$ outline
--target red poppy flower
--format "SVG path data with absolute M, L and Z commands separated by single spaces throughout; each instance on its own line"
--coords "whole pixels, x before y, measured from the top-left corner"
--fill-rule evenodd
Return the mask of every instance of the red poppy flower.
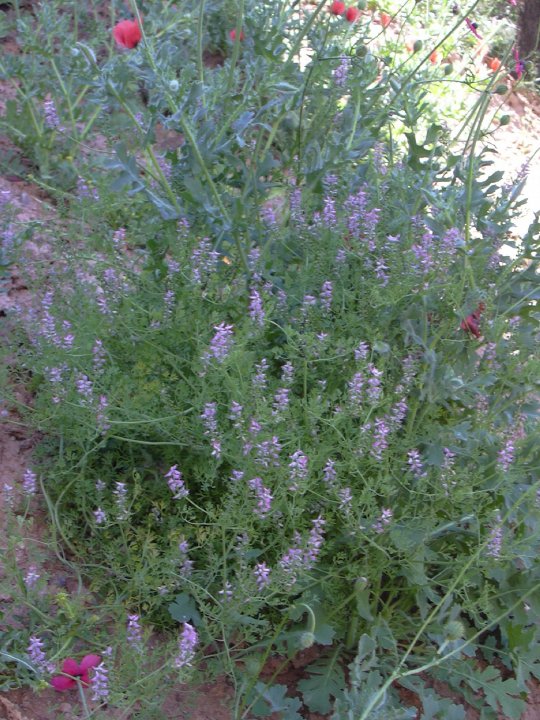
M 79 665 L 73 658 L 69 658 L 65 659 L 62 665 L 62 669 L 63 675 L 54 676 L 49 683 L 58 691 L 65 691 L 77 687 L 77 680 L 74 678 L 80 678 L 80 682 L 87 686 L 90 684 L 88 671 L 100 664 L 101 660 L 100 656 L 93 654 L 85 656 Z
M 236 39 L 236 29 L 232 29 L 231 31 L 230 29 L 229 35 L 230 39 L 234 42 Z M 240 41 L 242 41 L 246 38 L 242 29 L 240 32 Z
M 500 68 L 502 64 L 500 59 L 496 57 L 492 58 L 490 58 L 488 65 L 489 69 L 493 71 L 493 72 L 497 72 Z
M 392 20 L 392 18 L 389 14 L 385 12 L 381 12 L 380 15 L 380 19 L 381 25 L 385 28 L 387 28 L 390 24 Z
M 479 303 L 475 311 L 474 311 L 463 320 L 460 324 L 461 329 L 474 335 L 477 339 L 481 337 L 481 332 L 479 327 L 479 323 L 481 315 L 485 308 L 484 303 Z
M 137 21 L 133 20 L 122 20 L 113 27 L 113 36 L 119 46 L 129 49 L 136 48 L 142 37 L 141 29 Z
M 345 3 L 340 0 L 334 0 L 330 8 L 330 13 L 337 16 L 342 15 L 345 13 Z
M 430 54 L 430 55 L 429 59 L 432 64 L 436 64 L 440 61 L 441 57 L 440 51 L 436 50 Z
M 352 6 L 347 9 L 347 10 L 345 14 L 346 20 L 351 23 L 353 23 L 357 21 L 360 15 L 360 10 L 356 7 Z

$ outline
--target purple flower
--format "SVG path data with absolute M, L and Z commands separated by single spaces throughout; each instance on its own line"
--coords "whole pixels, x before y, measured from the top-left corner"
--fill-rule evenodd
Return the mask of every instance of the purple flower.
M 207 363 L 213 358 L 219 363 L 222 363 L 229 354 L 233 340 L 233 326 L 222 323 L 219 325 L 214 327 L 215 334 L 210 342 L 209 350 L 204 354 L 202 359 Z
M 271 467 L 269 466 L 279 467 L 279 455 L 282 448 L 277 436 L 273 436 L 270 440 L 263 441 L 255 446 L 257 452 L 256 463 L 266 468 Z
M 363 388 L 365 380 L 362 373 L 359 372 L 354 375 L 352 380 L 348 383 L 349 391 L 349 400 L 352 405 L 357 406 L 361 405 L 363 393 Z
M 343 87 L 346 83 L 348 76 L 351 64 L 350 58 L 347 56 L 342 56 L 340 59 L 340 65 L 333 71 L 333 76 L 336 86 Z
M 335 469 L 335 463 L 332 459 L 328 459 L 326 464 L 323 470 L 323 478 L 325 482 L 329 485 L 333 485 L 337 477 L 337 473 Z
M 338 267 L 338 268 L 344 266 L 346 262 L 347 257 L 347 253 L 345 249 L 343 248 L 339 248 L 336 254 L 335 262 Z
M 374 459 L 381 462 L 383 453 L 388 447 L 388 437 L 390 433 L 390 427 L 384 418 L 376 418 L 374 422 L 373 442 L 370 453 Z
M 100 339 L 96 339 L 94 345 L 92 349 L 93 359 L 93 369 L 96 374 L 101 374 L 105 366 L 106 362 L 106 355 L 105 351 L 103 347 L 103 343 Z
M 233 427 L 237 428 L 237 429 L 241 428 L 242 423 L 241 421 L 241 417 L 243 410 L 243 406 L 235 401 L 232 401 L 229 415 L 229 419 L 233 421 Z
M 324 539 L 324 532 L 323 528 L 325 524 L 325 520 L 320 516 L 312 521 L 313 526 L 309 534 L 306 548 L 303 559 L 305 568 L 310 569 L 314 566 L 320 552 Z
M 110 427 L 110 426 L 106 412 L 106 408 L 108 407 L 108 401 L 106 396 L 100 394 L 98 408 L 96 416 L 96 424 L 98 430 L 103 436 Z
M 113 234 L 112 242 L 114 247 L 118 249 L 123 242 L 124 244 L 126 237 L 126 229 L 120 226 Z
M 292 384 L 293 380 L 294 372 L 294 368 L 291 362 L 287 361 L 282 367 L 282 372 L 281 379 L 284 384 L 288 385 Z
M 257 477 L 249 481 L 248 485 L 254 493 L 257 502 L 257 506 L 254 512 L 261 518 L 265 518 L 271 510 L 271 505 L 273 497 L 269 489 L 264 486 L 261 478 Z
M 290 483 L 289 490 L 293 491 L 297 491 L 299 487 L 298 483 L 306 479 L 308 474 L 308 457 L 300 450 L 298 450 L 290 456 L 289 471 L 289 477 Z
M 165 475 L 168 482 L 168 486 L 172 493 L 174 499 L 182 499 L 188 496 L 189 492 L 184 483 L 181 472 L 178 469 L 178 465 L 173 465 Z
M 425 477 L 426 473 L 424 469 L 419 451 L 417 449 L 413 449 L 408 452 L 408 462 L 409 468 L 412 473 L 417 478 Z
M 188 578 L 191 576 L 193 569 L 193 561 L 188 557 L 189 549 L 188 541 L 184 540 L 179 543 L 178 548 L 180 556 L 180 573 L 184 578 Z
M 183 629 L 179 639 L 178 653 L 173 662 L 174 666 L 178 669 L 186 666 L 190 666 L 195 654 L 195 649 L 198 642 L 198 635 L 194 627 L 188 623 L 184 623 Z
M 324 199 L 323 218 L 326 227 L 334 227 L 337 221 L 335 203 L 331 196 L 327 195 Z
M 102 507 L 99 507 L 93 512 L 96 524 L 100 525 L 106 522 L 107 519 L 106 514 L 101 508 Z
M 310 308 L 316 306 L 318 300 L 314 296 L 307 294 L 303 297 L 301 311 L 304 316 L 307 314 Z
M 115 482 L 115 489 L 112 493 L 116 496 L 117 516 L 117 520 L 123 520 L 128 517 L 127 504 L 127 488 L 125 483 L 121 482 Z
M 329 312 L 331 308 L 333 293 L 333 287 L 332 282 L 327 280 L 323 283 L 320 295 L 320 299 L 321 305 L 326 312 Z
M 37 572 L 37 568 L 35 566 L 31 566 L 28 570 L 24 577 L 24 583 L 27 590 L 33 589 L 40 578 L 40 574 Z
M 402 398 L 396 403 L 392 407 L 390 413 L 389 422 L 392 430 L 395 430 L 401 426 L 405 418 L 408 411 L 408 405 L 406 399 Z
M 377 369 L 374 365 L 370 364 L 369 363 L 368 368 L 370 375 L 367 382 L 367 389 L 366 393 L 369 401 L 372 403 L 376 403 L 380 398 L 382 393 L 381 380 L 383 373 Z
M 37 488 L 37 476 L 31 469 L 27 468 L 24 472 L 23 477 L 23 483 L 22 485 L 24 493 L 28 496 L 31 496 L 35 495 Z
M 427 230 L 422 237 L 421 242 L 413 244 L 411 248 L 418 262 L 417 268 L 424 274 L 429 273 L 435 266 L 432 255 L 433 241 L 433 236 L 430 230 Z
M 48 99 L 43 102 L 44 118 L 45 126 L 50 129 L 54 129 L 60 131 L 64 129 L 61 124 L 54 101 L 52 99 Z
M 75 386 L 78 393 L 87 399 L 91 399 L 93 392 L 93 384 L 86 375 L 80 374 L 75 382 Z
M 41 672 L 49 672 L 49 666 L 46 660 L 46 656 L 44 650 L 44 642 L 38 637 L 33 635 L 29 639 L 29 643 L 27 649 L 27 653 L 30 660 Z
M 290 388 L 279 388 L 276 392 L 274 397 L 272 414 L 275 416 L 281 415 L 287 408 L 289 403 L 289 398 Z
M 209 238 L 204 238 L 194 250 L 191 257 L 192 276 L 195 283 L 200 285 L 206 279 L 217 269 L 219 258 L 219 252 L 212 250 Z
M 104 660 L 100 664 L 95 667 L 90 681 L 92 689 L 92 700 L 95 702 L 106 703 L 109 696 L 109 688 L 108 669 L 106 666 Z
M 348 213 L 347 224 L 348 230 L 351 236 L 355 238 L 358 236 L 367 205 L 367 198 L 366 185 L 354 195 L 349 196 L 345 203 L 345 208 Z
M 499 452 L 497 456 L 497 465 L 499 469 L 503 472 L 507 472 L 510 468 L 514 460 L 515 454 L 515 447 L 512 439 L 510 437 L 506 442 L 503 448 Z
M 217 432 L 217 421 L 216 417 L 217 411 L 217 403 L 215 402 L 205 403 L 203 411 L 200 416 L 203 422 L 205 429 L 205 435 L 215 435 Z
M 364 360 L 367 356 L 369 352 L 369 346 L 365 341 L 361 341 L 357 347 L 354 352 L 355 361 L 359 362 L 360 360 Z
M 387 525 L 390 524 L 393 517 L 393 513 L 391 509 L 387 508 L 382 510 L 381 514 L 378 520 L 374 523 L 373 528 L 377 533 L 382 533 Z
M 388 268 L 383 259 L 379 257 L 376 261 L 375 268 L 375 275 L 377 279 L 381 281 L 381 285 L 384 287 L 386 286 L 389 280 L 389 276 L 387 272 Z
M 264 325 L 265 313 L 262 302 L 262 299 L 259 293 L 255 288 L 251 288 L 251 291 L 249 296 L 250 300 L 248 312 L 250 317 L 253 322 L 261 327 Z
M 269 366 L 267 361 L 264 357 L 259 364 L 255 364 L 255 368 L 256 372 L 252 379 L 252 383 L 255 388 L 262 390 L 266 388 L 267 383 L 267 379 L 266 374 Z
M 503 529 L 500 516 L 498 514 L 496 518 L 497 525 L 491 528 L 487 544 L 487 554 L 492 557 L 499 558 L 501 553 L 503 538 Z
M 350 512 L 350 506 L 352 502 L 352 493 L 350 487 L 346 487 L 339 490 L 337 494 L 340 502 L 339 507 L 341 511 L 346 513 Z
M 253 572 L 256 582 L 258 590 L 261 591 L 271 583 L 270 576 L 271 569 L 263 562 L 257 564 Z
M 229 602 L 232 598 L 233 597 L 233 593 L 232 584 L 227 580 L 225 583 L 224 588 L 218 591 L 218 595 L 222 597 L 225 602 Z
M 232 470 L 231 475 L 229 479 L 234 483 L 238 483 L 239 481 L 243 479 L 245 473 L 243 471 L 237 470 Z
M 142 654 L 143 646 L 142 630 L 139 621 L 140 619 L 138 614 L 128 614 L 127 630 L 126 639 L 128 644 L 135 650 Z

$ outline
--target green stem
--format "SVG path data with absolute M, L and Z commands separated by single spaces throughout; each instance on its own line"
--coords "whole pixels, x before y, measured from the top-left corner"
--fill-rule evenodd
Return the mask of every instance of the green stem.
M 86 698 L 84 694 L 84 690 L 82 686 L 82 683 L 79 678 L 76 678 L 77 685 L 81 702 L 86 718 L 90 718 L 91 714 L 87 704 Z
M 204 87 L 204 75 L 203 52 L 203 24 L 204 18 L 205 0 L 200 0 L 197 35 L 197 61 L 199 80 L 201 87 L 201 91 Z M 202 95 L 204 103 L 204 91 Z
M 237 17 L 235 32 L 235 38 L 230 66 L 226 92 L 228 96 L 232 89 L 234 81 L 234 73 L 238 60 L 240 52 L 241 35 L 244 16 L 244 0 L 240 0 L 240 5 Z
M 70 95 L 68 91 L 54 59 L 54 57 L 51 57 L 51 64 L 54 72 L 56 76 L 62 92 L 64 96 L 68 109 L 68 113 L 70 118 L 70 122 L 72 127 L 72 132 L 75 139 L 77 136 L 77 127 Z

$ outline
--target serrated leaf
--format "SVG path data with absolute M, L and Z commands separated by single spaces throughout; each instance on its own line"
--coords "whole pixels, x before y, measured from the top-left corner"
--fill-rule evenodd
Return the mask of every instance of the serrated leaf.
M 499 670 L 493 666 L 489 666 L 482 671 L 472 673 L 468 679 L 468 683 L 474 691 L 481 690 L 484 694 L 486 703 L 496 711 L 499 711 L 499 705 L 506 717 L 515 718 L 519 718 L 525 709 L 527 704 L 519 697 L 520 691 L 517 681 L 513 679 L 502 680 Z
M 292 698 L 286 697 L 288 687 L 284 685 L 275 685 L 267 687 L 264 683 L 260 682 L 256 684 L 255 690 L 259 697 L 252 707 L 252 713 L 258 716 L 267 716 L 273 713 L 279 713 L 281 720 L 303 720 L 301 715 L 297 712 L 303 703 L 296 697 Z
M 345 687 L 345 677 L 342 667 L 335 662 L 337 658 L 335 654 L 330 658 L 320 658 L 305 669 L 311 676 L 298 682 L 298 688 L 302 694 L 303 700 L 310 710 L 324 714 L 328 713 L 332 706 L 331 698 L 340 699 L 343 695 Z
M 463 706 L 454 704 L 450 699 L 441 697 L 429 689 L 420 691 L 419 695 L 422 702 L 423 710 L 420 720 L 465 720 L 466 714 Z

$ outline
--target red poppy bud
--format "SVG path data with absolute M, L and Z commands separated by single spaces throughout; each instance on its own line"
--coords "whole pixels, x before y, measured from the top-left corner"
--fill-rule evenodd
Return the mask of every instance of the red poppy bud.
M 234 43 L 236 39 L 236 29 L 232 29 L 229 33 L 229 37 Z M 242 41 L 246 38 L 242 29 L 240 32 L 240 41 Z
M 142 38 L 141 30 L 137 21 L 133 20 L 124 20 L 117 23 L 113 29 L 113 36 L 118 45 L 123 48 L 132 49 L 136 47 Z
M 346 20 L 351 23 L 353 23 L 357 21 L 360 15 L 360 10 L 356 7 L 352 6 L 347 9 L 347 10 L 345 14 Z
M 334 0 L 330 8 L 330 13 L 337 16 L 342 15 L 345 13 L 345 3 L 340 0 Z
M 380 19 L 381 25 L 385 28 L 389 26 L 392 20 L 392 18 L 389 14 L 385 12 L 381 12 L 380 15 Z

